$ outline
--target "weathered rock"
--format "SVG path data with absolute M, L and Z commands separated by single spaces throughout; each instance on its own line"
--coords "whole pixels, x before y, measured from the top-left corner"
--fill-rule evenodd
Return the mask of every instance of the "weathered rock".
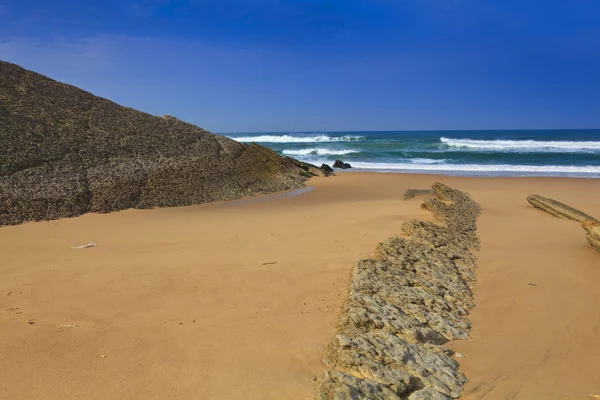
M 48 219 L 76 216 L 88 211 L 90 192 L 85 169 L 80 159 L 75 154 L 71 154 L 62 159 L 48 162 L 16 172 L 4 177 L 0 177 L 0 225 L 9 224 L 15 224 L 28 220 L 40 219 L 41 215 Z
M 476 262 L 470 250 L 479 246 L 475 223 L 481 209 L 468 195 L 440 184 L 435 184 L 432 189 L 436 197 L 425 201 L 424 206 L 434 212 L 444 225 L 418 221 L 408 221 L 402 225 L 402 230 L 409 238 L 393 237 L 378 245 L 375 258 L 360 260 L 354 265 L 345 303 L 337 326 L 337 333 L 327 349 L 324 361 L 330 369 L 319 380 L 316 399 L 361 399 L 365 398 L 382 399 L 445 400 L 459 397 L 466 379 L 458 370 L 458 364 L 451 356 L 453 352 L 442 345 L 449 340 L 467 338 L 470 327 L 468 312 L 474 305 L 471 291 L 475 281 L 474 270 Z
M 188 205 L 219 200 L 230 200 L 257 193 L 267 193 L 299 187 L 312 175 L 326 175 L 322 170 L 279 155 L 270 149 L 254 144 L 242 144 L 214 134 L 170 116 L 158 117 L 121 106 L 72 86 L 60 83 L 12 64 L 0 61 L 0 225 L 18 224 L 27 221 L 52 219 L 79 215 L 89 211 L 106 212 L 128 208 Z
M 599 221 L 593 217 L 565 204 L 552 199 L 536 195 L 530 195 L 527 199 L 530 204 L 539 209 L 559 218 L 574 220 L 582 223 L 582 227 L 586 230 L 586 238 L 590 245 L 600 251 L 600 221 Z
M 427 386 L 427 388 L 422 389 L 412 393 L 407 400 L 449 400 L 449 397 L 445 396 L 431 388 Z
M 334 168 L 344 169 L 348 169 L 351 168 L 351 165 L 340 160 L 335 160 L 334 164 L 333 165 Z
M 407 189 L 404 194 L 403 196 L 403 200 L 409 200 L 417 196 L 424 195 L 428 195 L 433 194 L 433 191 L 428 189 Z
M 326 370 L 317 380 L 317 391 L 316 400 L 403 400 L 388 388 L 377 383 L 366 379 L 361 379 L 351 375 L 335 370 Z
M 391 333 L 375 329 L 366 333 L 349 335 L 343 334 L 337 334 L 328 349 L 325 360 L 330 368 L 338 368 L 343 371 L 377 382 L 391 390 L 399 396 L 405 396 L 424 387 L 430 387 L 440 393 L 453 398 L 458 398 L 463 384 L 466 380 L 463 375 L 458 372 L 458 365 L 455 360 L 444 354 L 417 344 L 408 343 Z
M 327 164 L 322 164 L 320 168 L 324 171 L 327 172 L 333 173 L 334 172 L 333 168 L 332 168 Z
M 579 210 L 578 210 L 558 201 L 537 195 L 532 195 L 527 198 L 528 202 L 535 207 L 559 218 L 569 219 L 580 222 L 588 220 L 597 220 Z
M 582 227 L 586 230 L 586 237 L 590 245 L 596 249 L 596 250 L 600 251 L 600 222 L 593 220 L 587 220 L 582 223 Z
M 321 167 L 318 167 L 312 164 L 296 160 L 288 157 L 289 159 L 294 161 L 299 168 L 304 171 L 307 177 L 319 176 L 324 177 L 329 176 L 333 174 L 333 170 L 330 168 L 331 172 Z

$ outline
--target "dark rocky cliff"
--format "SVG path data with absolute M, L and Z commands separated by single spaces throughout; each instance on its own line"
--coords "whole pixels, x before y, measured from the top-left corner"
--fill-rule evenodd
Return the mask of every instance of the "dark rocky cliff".
M 142 208 L 187 205 L 238 198 L 257 193 L 266 193 L 298 187 L 316 170 L 291 159 L 282 157 L 270 149 L 254 144 L 242 144 L 169 116 L 158 117 L 121 106 L 72 86 L 58 82 L 10 63 L 0 61 L 0 225 L 18 224 L 26 221 L 75 216 L 88 212 L 106 212 L 130 208 Z

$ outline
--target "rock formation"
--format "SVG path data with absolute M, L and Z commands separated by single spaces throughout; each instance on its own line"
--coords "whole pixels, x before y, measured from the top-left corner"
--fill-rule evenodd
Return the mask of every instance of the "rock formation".
M 424 195 L 429 195 L 433 193 L 433 191 L 432 190 L 424 189 L 407 189 L 404 194 L 403 196 L 403 200 L 409 200 L 417 196 Z
M 334 164 L 333 165 L 334 168 L 344 169 L 348 169 L 351 168 L 351 165 L 340 160 L 335 160 Z
M 582 222 L 582 226 L 586 231 L 586 237 L 590 245 L 596 249 L 596 250 L 600 251 L 600 222 L 596 220 L 587 220 Z
M 576 209 L 555 200 L 537 195 L 532 195 L 527 198 L 528 202 L 535 207 L 559 218 L 569 219 L 580 222 L 587 220 L 594 220 L 596 219 Z
M 586 238 L 590 245 L 600 251 L 600 221 L 593 217 L 581 211 L 555 200 L 537 195 L 532 195 L 527 198 L 529 203 L 535 207 L 544 211 L 556 217 L 573 220 L 581 223 L 586 232 Z
M 332 173 L 335 171 L 327 164 L 322 164 L 320 168 L 322 170 L 326 172 L 328 172 Z
M 168 116 L 158 117 L 124 107 L 69 85 L 58 82 L 10 63 L 0 61 L 0 225 L 18 224 L 26 221 L 75 216 L 88 212 L 106 212 L 130 208 L 143 208 L 188 205 L 220 200 L 230 200 L 257 193 L 266 193 L 298 187 L 309 177 L 324 172 L 316 167 L 280 156 L 270 149 L 254 144 L 242 144 Z
M 284 157 L 293 163 L 299 168 L 304 171 L 304 175 L 309 178 L 315 176 L 325 176 L 325 177 L 333 175 L 334 170 L 330 168 L 328 169 L 322 166 L 328 167 L 325 163 L 320 167 L 288 157 Z
M 475 261 L 470 249 L 478 248 L 479 243 L 476 231 L 476 221 L 481 208 L 466 194 L 437 183 L 432 186 L 436 197 L 426 199 L 422 205 L 442 221 L 443 225 L 413 220 L 402 224 L 402 230 L 408 237 L 393 237 L 379 245 L 375 258 L 359 260 L 354 266 L 345 302 L 337 327 L 337 332 L 326 351 L 324 362 L 330 369 L 317 378 L 316 400 L 380 400 L 407 399 L 414 400 L 458 398 L 466 379 L 458 370 L 458 363 L 452 358 L 453 352 L 442 344 L 450 340 L 468 337 L 470 323 L 467 317 L 469 309 L 473 307 L 472 291 L 475 281 L 474 271 Z

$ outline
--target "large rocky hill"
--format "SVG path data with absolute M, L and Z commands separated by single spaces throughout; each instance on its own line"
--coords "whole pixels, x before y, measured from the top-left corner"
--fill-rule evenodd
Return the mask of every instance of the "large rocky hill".
M 238 198 L 257 193 L 266 193 L 298 187 L 313 173 L 321 172 L 289 158 L 282 157 L 271 150 L 255 144 L 242 144 L 169 116 L 158 117 L 118 105 L 70 85 L 58 82 L 10 63 L 0 61 L 0 225 L 16 224 L 33 220 L 45 220 L 79 215 L 88 212 L 106 212 L 124 209 L 187 205 Z

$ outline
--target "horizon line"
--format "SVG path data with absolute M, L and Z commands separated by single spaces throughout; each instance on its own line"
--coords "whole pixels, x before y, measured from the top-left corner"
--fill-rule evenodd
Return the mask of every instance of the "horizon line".
M 211 131 L 212 133 L 221 135 L 232 134 L 315 134 L 338 133 L 371 133 L 394 132 L 496 132 L 519 131 L 592 131 L 596 130 L 600 132 L 600 128 L 540 128 L 524 129 L 512 128 L 510 129 L 419 129 L 411 130 L 407 129 L 373 130 L 318 130 L 272 131 L 245 131 L 227 132 Z

